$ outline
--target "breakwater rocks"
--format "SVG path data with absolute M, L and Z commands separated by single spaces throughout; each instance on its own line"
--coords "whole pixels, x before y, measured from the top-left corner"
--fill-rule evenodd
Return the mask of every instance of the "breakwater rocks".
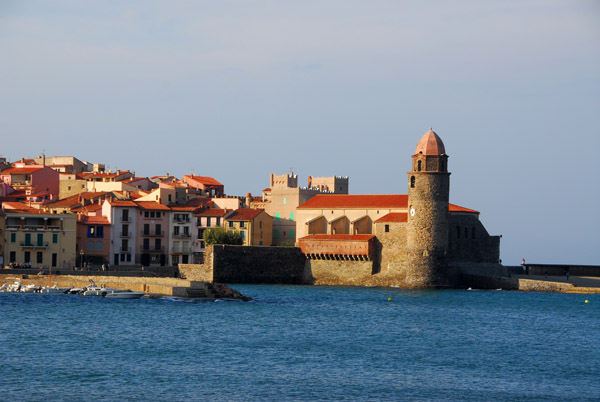
M 109 288 L 128 289 L 137 292 L 144 292 L 150 297 L 168 296 L 190 298 L 229 299 L 247 301 L 252 300 L 226 285 L 218 283 L 203 281 L 194 281 L 172 278 L 162 278 L 103 276 L 87 276 L 55 275 L 17 275 L 5 274 L 0 276 L 0 283 L 12 283 L 18 279 L 24 285 L 33 284 L 43 286 L 56 286 L 69 288 L 74 287 L 80 288 L 89 285 L 91 280 L 100 286 Z

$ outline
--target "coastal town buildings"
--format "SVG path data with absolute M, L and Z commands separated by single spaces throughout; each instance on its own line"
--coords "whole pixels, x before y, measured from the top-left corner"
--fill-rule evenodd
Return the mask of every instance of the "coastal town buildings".
M 76 216 L 72 214 L 54 214 L 18 203 L 3 202 L 3 206 L 5 222 L 5 245 L 4 250 L 5 264 L 24 264 L 33 268 L 46 267 L 64 270 L 71 269 L 76 263 L 75 247 L 76 243 Z
M 273 218 L 262 209 L 242 208 L 234 211 L 230 214 L 224 217 L 226 227 L 231 230 L 238 230 L 242 235 L 243 245 L 250 246 L 270 246 L 272 242 L 272 236 Z

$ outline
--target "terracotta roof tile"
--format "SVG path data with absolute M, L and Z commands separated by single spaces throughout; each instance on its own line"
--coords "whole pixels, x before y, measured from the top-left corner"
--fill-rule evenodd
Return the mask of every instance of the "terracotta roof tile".
M 147 210 L 170 210 L 170 208 L 165 205 L 159 203 L 155 201 L 138 201 L 134 202 L 142 209 Z
M 220 186 L 224 185 L 211 177 L 202 176 L 188 175 L 184 175 L 184 178 L 188 178 L 204 185 Z
M 194 214 L 196 215 L 194 216 L 203 217 L 221 217 L 225 216 L 228 212 L 231 212 L 231 210 L 222 209 L 218 208 L 210 208 Z
M 403 223 L 407 222 L 408 217 L 408 213 L 389 213 L 373 222 L 376 223 L 381 223 L 385 222 L 390 223 Z
M 84 215 L 80 217 L 80 222 L 84 224 L 106 225 L 110 225 L 110 222 L 109 222 L 107 217 L 101 216 L 90 216 Z
M 332 194 L 319 194 L 299 206 L 298 209 L 317 209 L 340 208 L 407 208 L 408 202 L 408 195 L 354 195 Z
M 452 204 L 449 204 L 449 212 L 459 212 L 474 213 L 478 214 L 481 212 L 471 209 Z
M 241 208 L 234 211 L 233 214 L 226 218 L 229 221 L 249 221 L 253 219 L 263 212 L 264 212 L 264 209 Z

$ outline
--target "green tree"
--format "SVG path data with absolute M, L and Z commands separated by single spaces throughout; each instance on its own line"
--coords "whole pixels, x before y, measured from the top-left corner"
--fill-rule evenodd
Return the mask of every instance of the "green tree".
M 204 232 L 203 239 L 207 245 L 217 244 L 234 245 L 243 245 L 243 238 L 241 233 L 237 230 L 227 230 L 226 228 L 218 226 L 213 228 L 206 229 Z

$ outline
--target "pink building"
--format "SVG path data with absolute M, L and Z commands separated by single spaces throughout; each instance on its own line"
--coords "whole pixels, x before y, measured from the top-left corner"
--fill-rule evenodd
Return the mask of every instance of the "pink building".
M 224 185 L 219 182 L 211 177 L 200 176 L 190 175 L 184 175 L 182 181 L 183 182 L 188 184 L 190 188 L 193 188 L 203 190 L 208 196 L 215 197 L 222 196 L 224 193 Z
M 47 166 L 31 164 L 27 164 L 19 162 L 13 166 L 0 172 L 0 181 L 14 189 L 4 196 L 10 196 L 15 201 L 23 201 L 35 204 L 42 205 L 58 199 L 59 191 L 59 178 L 60 174 Z

